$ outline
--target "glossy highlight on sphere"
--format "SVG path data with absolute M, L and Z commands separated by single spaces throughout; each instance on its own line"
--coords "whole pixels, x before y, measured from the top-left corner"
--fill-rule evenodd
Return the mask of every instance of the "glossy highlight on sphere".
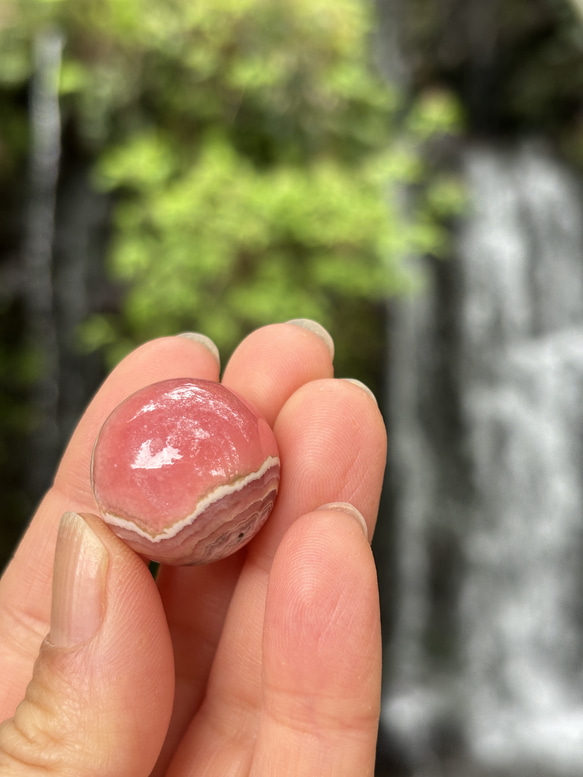
M 208 563 L 227 556 L 242 547 L 259 531 L 272 509 L 279 485 L 280 463 L 276 441 L 270 426 L 244 399 L 218 382 L 181 378 L 159 382 L 140 390 L 123 401 L 107 418 L 95 442 L 91 467 L 91 481 L 99 512 L 115 533 L 137 552 L 162 563 L 181 565 Z

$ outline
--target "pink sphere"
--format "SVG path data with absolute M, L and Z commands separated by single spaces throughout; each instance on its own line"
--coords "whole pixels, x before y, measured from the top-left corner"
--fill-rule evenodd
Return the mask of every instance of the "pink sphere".
M 172 565 L 189 565 L 207 563 L 225 557 L 245 545 L 262 527 L 274 504 L 279 484 L 280 466 L 277 444 L 270 426 L 245 400 L 221 384 L 210 381 L 182 378 L 168 380 L 143 388 L 126 399 L 107 418 L 96 440 L 91 463 L 91 481 L 99 512 L 115 533 L 137 552 L 153 560 Z

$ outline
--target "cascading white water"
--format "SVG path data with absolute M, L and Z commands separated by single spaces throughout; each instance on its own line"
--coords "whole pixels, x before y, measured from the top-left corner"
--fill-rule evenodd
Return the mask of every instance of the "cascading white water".
M 580 775 L 583 765 L 583 639 L 579 609 L 583 606 L 581 564 L 583 543 L 583 237 L 581 229 L 581 191 L 568 173 L 535 148 L 526 148 L 517 156 L 480 153 L 469 156 L 467 170 L 475 210 L 460 238 L 463 286 L 460 329 L 463 346 L 462 396 L 475 475 L 476 506 L 465 540 L 468 573 L 462 590 L 463 645 L 470 696 L 467 707 L 469 740 L 480 759 L 510 765 L 526 761 L 541 767 Z
M 583 773 L 583 398 L 583 265 L 582 194 L 575 177 L 535 144 L 511 150 L 472 149 L 464 159 L 470 209 L 459 232 L 448 300 L 454 306 L 455 334 L 447 349 L 435 356 L 435 331 L 443 284 L 418 301 L 403 305 L 398 316 L 390 422 L 395 430 L 391 456 L 398 475 L 396 510 L 400 595 L 388 660 L 390 680 L 384 711 L 386 724 L 409 745 L 418 774 L 441 774 L 432 744 L 432 731 L 453 720 L 472 762 L 484 770 L 499 769 L 506 773 L 569 777 Z M 431 615 L 429 536 L 442 531 L 455 539 L 461 560 L 456 592 L 457 611 L 454 656 L 442 665 L 433 658 L 425 638 Z M 453 360 L 448 371 L 460 421 L 452 460 L 462 452 L 465 465 L 458 471 L 463 487 L 451 494 L 441 481 L 449 451 L 428 431 L 427 414 L 442 412 L 438 402 L 432 406 L 434 359 Z

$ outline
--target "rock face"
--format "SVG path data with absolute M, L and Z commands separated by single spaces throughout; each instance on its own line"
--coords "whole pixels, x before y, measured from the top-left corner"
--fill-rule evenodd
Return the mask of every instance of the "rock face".
M 510 149 L 472 148 L 464 157 L 470 209 L 458 233 L 455 259 L 427 266 L 427 289 L 416 301 L 398 304 L 393 321 L 390 395 L 391 467 L 393 475 L 397 604 L 386 659 L 388 674 L 383 723 L 419 771 L 440 760 L 443 738 L 477 768 L 543 775 L 581 775 L 583 768 L 583 622 L 580 614 L 583 603 L 583 212 L 580 183 L 539 145 Z

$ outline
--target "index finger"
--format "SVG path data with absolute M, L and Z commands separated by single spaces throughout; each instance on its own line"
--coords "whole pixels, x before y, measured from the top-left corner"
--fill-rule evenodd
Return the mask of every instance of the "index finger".
M 95 505 L 90 482 L 90 459 L 95 438 L 104 420 L 119 403 L 134 391 L 153 382 L 176 377 L 193 377 L 218 380 L 219 363 L 208 338 L 195 335 L 162 338 L 146 343 L 123 360 L 110 375 L 98 392 L 80 421 L 64 454 L 53 485 L 41 503 L 0 583 L 0 666 L 11 669 L 0 674 L 0 719 L 11 716 L 28 683 L 39 646 L 49 627 L 53 557 L 59 519 L 65 511 L 95 512 Z

